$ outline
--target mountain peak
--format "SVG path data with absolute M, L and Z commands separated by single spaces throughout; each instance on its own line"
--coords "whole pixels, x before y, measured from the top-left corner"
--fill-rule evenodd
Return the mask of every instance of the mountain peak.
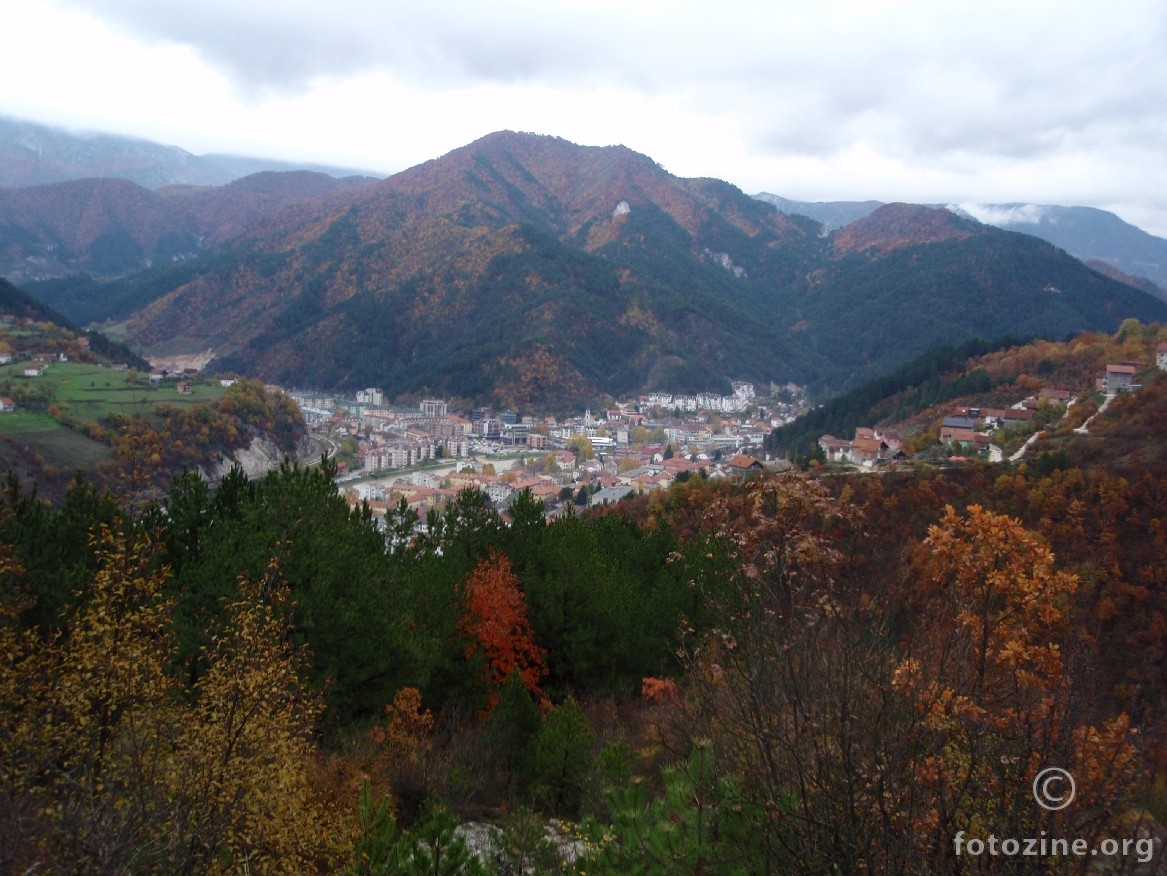
M 520 223 L 531 224 L 558 237 L 572 236 L 600 216 L 610 216 L 618 204 L 626 201 L 632 209 L 653 203 L 675 216 L 686 209 L 676 199 L 679 182 L 651 159 L 624 146 L 581 146 L 559 137 L 501 130 L 382 181 L 369 198 L 381 200 L 385 213 L 422 207 L 423 212 L 454 217 L 463 226 L 470 222 L 499 226 Z
M 832 246 L 837 255 L 875 250 L 877 254 L 884 255 L 906 247 L 949 240 L 962 240 L 974 235 L 975 225 L 946 209 L 903 203 L 894 203 L 881 206 L 865 217 L 841 228 L 834 233 Z
M 577 157 L 582 154 L 591 153 L 613 159 L 623 158 L 657 166 L 652 159 L 621 144 L 601 146 L 577 144 L 559 136 L 527 132 L 500 130 L 486 135 L 458 149 L 453 150 L 451 154 L 463 151 L 478 153 L 498 151 L 514 154 L 541 155 L 557 158 Z
M 509 167 L 520 172 L 523 178 L 535 178 L 548 187 L 566 190 L 592 185 L 599 176 L 638 174 L 668 174 L 648 156 L 621 145 L 597 146 L 578 145 L 558 136 L 504 130 L 489 134 L 444 155 L 398 174 L 390 179 L 401 180 L 415 177 L 428 180 L 435 169 L 446 175 L 452 169 L 478 173 L 503 172 Z
M 74 299 L 91 320 L 125 319 L 128 340 L 159 353 L 193 343 L 225 355 L 222 367 L 282 383 L 336 388 L 386 385 L 398 393 L 434 393 L 522 408 L 545 408 L 660 389 L 672 392 L 724 391 L 730 379 L 808 382 L 815 390 L 843 388 L 859 375 L 876 374 L 933 345 L 1008 331 L 1063 334 L 1088 328 L 1113 330 L 1123 317 L 1163 320 L 1164 303 L 1096 274 L 1053 248 L 1023 235 L 1001 234 L 943 209 L 890 203 L 826 238 L 812 222 L 790 219 L 721 180 L 676 178 L 650 159 L 623 146 L 581 146 L 557 137 L 500 131 L 382 181 L 309 199 L 283 197 L 320 183 L 314 176 L 260 177 L 235 186 L 185 193 L 188 208 L 164 240 L 125 240 L 107 223 L 97 257 L 132 256 L 168 266 L 107 283 L 59 284 L 52 300 Z M 927 319 L 905 332 L 904 310 L 926 309 Z M 170 208 L 183 193 L 146 193 Z M 920 258 L 879 258 L 895 251 Z

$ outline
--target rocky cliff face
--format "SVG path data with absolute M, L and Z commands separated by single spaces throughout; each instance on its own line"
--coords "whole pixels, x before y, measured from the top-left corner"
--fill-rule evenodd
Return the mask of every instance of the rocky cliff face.
M 248 447 L 242 448 L 227 456 L 215 465 L 202 467 L 199 470 L 201 476 L 211 484 L 218 483 L 235 465 L 239 465 L 248 479 L 258 479 L 275 469 L 283 462 L 285 455 L 266 435 L 254 434 Z

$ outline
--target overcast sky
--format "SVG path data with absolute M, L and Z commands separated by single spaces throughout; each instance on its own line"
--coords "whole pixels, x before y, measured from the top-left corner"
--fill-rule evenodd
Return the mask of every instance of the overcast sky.
M 750 194 L 765 191 L 801 200 L 875 199 L 926 202 L 1036 202 L 1100 207 L 1167 238 L 1167 4 L 1160 0 L 1006 0 L 673 0 L 458 0 L 425 6 L 416 0 L 21 0 L 5 9 L 0 57 L 0 113 L 63 126 L 144 137 L 199 153 L 230 152 L 394 173 L 501 129 L 547 133 L 589 146 L 621 143 L 652 157 L 675 175 L 722 177 Z

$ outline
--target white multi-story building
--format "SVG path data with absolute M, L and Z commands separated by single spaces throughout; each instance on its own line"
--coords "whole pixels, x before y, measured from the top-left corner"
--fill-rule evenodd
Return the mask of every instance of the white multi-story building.
M 754 399 L 754 387 L 752 383 L 737 381 L 732 384 L 735 394 L 727 396 L 710 393 L 699 393 L 695 395 L 675 395 L 668 393 L 656 392 L 640 398 L 642 406 L 652 406 L 689 412 L 704 410 L 722 413 L 736 413 L 745 409 Z

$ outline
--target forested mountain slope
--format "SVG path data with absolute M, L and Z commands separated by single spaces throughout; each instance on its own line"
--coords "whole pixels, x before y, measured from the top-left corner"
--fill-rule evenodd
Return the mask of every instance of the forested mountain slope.
M 61 278 L 80 273 L 109 278 L 185 261 L 231 238 L 274 211 L 372 182 L 364 177 L 337 179 L 321 173 L 301 172 L 261 172 L 221 186 L 170 186 L 152 190 L 122 178 L 94 178 L 12 189 L 0 188 L 0 275 L 18 283 Z M 54 305 L 74 306 L 74 300 L 55 301 L 55 285 L 35 291 Z M 93 304 L 86 310 L 82 304 L 71 316 L 80 321 L 89 321 Z
M 391 394 L 426 391 L 517 406 L 565 404 L 658 388 L 680 391 L 724 388 L 728 379 L 795 381 L 830 394 L 895 367 L 938 344 L 1010 334 L 1060 335 L 1087 329 L 1113 330 L 1123 318 L 1167 319 L 1167 305 L 1120 282 L 1102 277 L 1044 242 L 970 222 L 942 210 L 891 204 L 828 236 L 811 220 L 788 217 L 719 180 L 674 178 L 647 157 L 622 147 L 580 147 L 557 138 L 500 132 L 383 181 L 273 213 L 206 257 L 103 284 L 55 290 L 94 314 L 108 301 L 112 317 L 134 307 L 126 340 L 146 350 L 182 345 L 216 349 L 226 366 L 278 382 L 346 388 L 383 384 Z

